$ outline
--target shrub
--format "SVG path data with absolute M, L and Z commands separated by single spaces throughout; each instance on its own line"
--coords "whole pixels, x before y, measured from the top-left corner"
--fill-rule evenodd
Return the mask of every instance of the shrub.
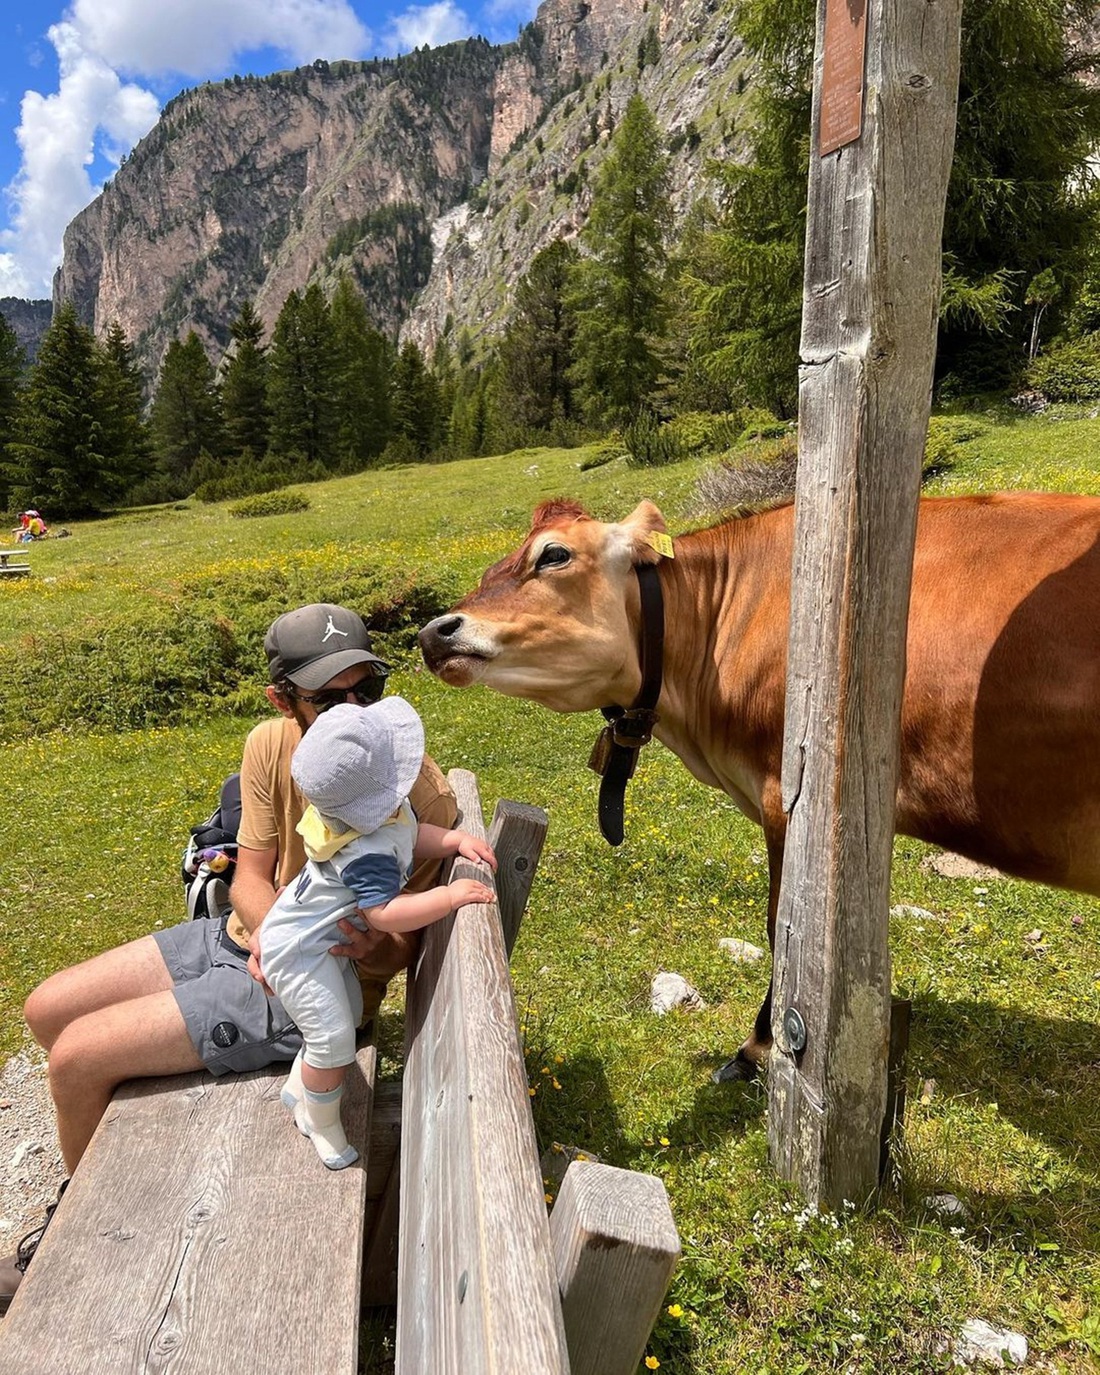
M 753 446 L 750 452 L 724 459 L 719 465 L 701 474 L 695 485 L 689 504 L 689 512 L 694 515 L 708 516 L 742 513 L 780 504 L 793 498 L 797 468 L 797 444 L 794 436 L 787 431 L 782 439 L 764 441 Z
M 272 620 L 290 607 L 313 601 L 330 601 L 352 606 L 364 615 L 375 634 L 377 652 L 390 659 L 412 651 L 418 627 L 453 603 L 459 590 L 402 566 L 364 568 L 367 551 L 331 546 L 290 563 L 278 558 L 228 562 L 181 581 L 160 609 L 91 618 L 75 630 L 23 637 L 18 643 L 0 647 L 0 740 L 10 741 L 61 728 L 87 727 L 120 730 L 171 724 L 216 710 L 262 713 L 266 677 L 263 638 Z
M 984 433 L 987 427 L 977 418 L 965 416 L 934 416 L 930 419 L 922 466 L 922 479 L 926 480 L 950 470 L 954 466 L 960 446 Z
M 411 440 L 405 435 L 399 435 L 388 442 L 379 459 L 379 463 L 381 467 L 400 466 L 417 463 L 420 459 L 417 449 Z
M 1084 338 L 1053 346 L 1033 361 L 1026 370 L 1025 379 L 1027 385 L 1039 391 L 1051 402 L 1082 403 L 1100 400 L 1100 334 L 1091 334 Z
M 623 441 L 628 453 L 628 464 L 635 467 L 651 467 L 664 466 L 676 462 L 682 455 L 675 436 L 669 426 L 661 424 L 657 417 L 649 410 L 642 410 L 632 422 L 626 426 L 623 432 Z
M 307 496 L 299 491 L 289 490 L 277 490 L 250 496 L 229 506 L 229 515 L 238 518 L 248 518 L 286 514 L 308 510 L 311 504 Z
M 766 409 L 749 407 L 742 412 L 741 417 L 743 427 L 739 438 L 742 442 L 754 439 L 779 439 L 791 433 L 792 423 L 780 420 Z
M 745 425 L 741 413 L 712 413 L 693 410 L 676 416 L 669 423 L 668 428 L 681 452 L 685 454 L 720 452 L 730 449 L 738 440 Z

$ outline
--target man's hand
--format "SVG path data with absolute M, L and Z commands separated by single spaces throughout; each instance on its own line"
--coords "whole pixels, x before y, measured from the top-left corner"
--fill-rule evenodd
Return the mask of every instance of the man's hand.
M 447 886 L 452 905 L 452 911 L 457 911 L 460 907 L 471 904 L 485 904 L 495 902 L 495 895 L 492 889 L 477 880 L 467 879 L 460 879 L 450 882 Z
M 389 939 L 389 933 L 384 931 L 364 930 L 350 919 L 344 918 L 337 922 L 340 929 L 347 937 L 346 943 L 330 947 L 330 953 L 337 956 L 347 956 L 356 961 L 368 959 L 378 944 Z
M 495 854 L 487 842 L 463 831 L 457 830 L 452 833 L 458 840 L 456 853 L 460 856 L 473 862 L 484 862 L 489 868 L 495 872 L 497 865 Z M 479 899 L 483 901 L 493 899 Z
M 260 963 L 260 944 L 259 933 L 258 929 L 251 934 L 249 941 L 249 948 L 250 952 L 247 964 L 248 972 L 261 986 L 267 995 L 273 997 L 274 991 L 267 982 L 263 974 Z

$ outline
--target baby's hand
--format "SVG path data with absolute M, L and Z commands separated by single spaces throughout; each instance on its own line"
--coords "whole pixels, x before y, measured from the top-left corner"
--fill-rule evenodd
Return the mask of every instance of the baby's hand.
M 454 832 L 458 838 L 458 844 L 457 855 L 474 862 L 480 861 L 486 863 L 495 872 L 497 863 L 494 852 L 487 842 L 463 831 Z
M 486 904 L 495 901 L 495 894 L 488 886 L 476 880 L 468 879 L 460 879 L 451 882 L 447 886 L 452 905 L 452 911 L 457 911 L 460 907 L 470 904 Z

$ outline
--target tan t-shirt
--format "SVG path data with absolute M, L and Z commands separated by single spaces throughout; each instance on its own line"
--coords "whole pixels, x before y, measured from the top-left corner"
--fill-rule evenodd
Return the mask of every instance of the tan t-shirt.
M 247 736 L 242 759 L 241 778 L 242 815 L 237 840 L 245 848 L 262 851 L 278 849 L 275 886 L 287 885 L 307 863 L 303 841 L 296 828 L 308 804 L 291 777 L 290 760 L 302 734 L 295 720 L 281 716 L 259 723 Z M 449 828 L 453 826 L 458 812 L 453 793 L 435 762 L 426 755 L 418 778 L 409 797 L 418 822 Z M 424 860 L 416 867 L 407 887 L 418 892 L 431 887 L 439 881 L 440 863 L 436 860 Z M 246 949 L 249 935 L 242 922 L 231 912 L 227 928 L 230 938 Z

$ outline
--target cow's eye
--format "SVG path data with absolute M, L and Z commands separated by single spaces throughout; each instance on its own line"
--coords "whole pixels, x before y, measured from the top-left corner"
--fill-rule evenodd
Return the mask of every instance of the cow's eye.
M 563 546 L 555 544 L 548 544 L 541 552 L 535 564 L 536 571 L 548 568 L 563 567 L 571 561 L 571 551 Z

